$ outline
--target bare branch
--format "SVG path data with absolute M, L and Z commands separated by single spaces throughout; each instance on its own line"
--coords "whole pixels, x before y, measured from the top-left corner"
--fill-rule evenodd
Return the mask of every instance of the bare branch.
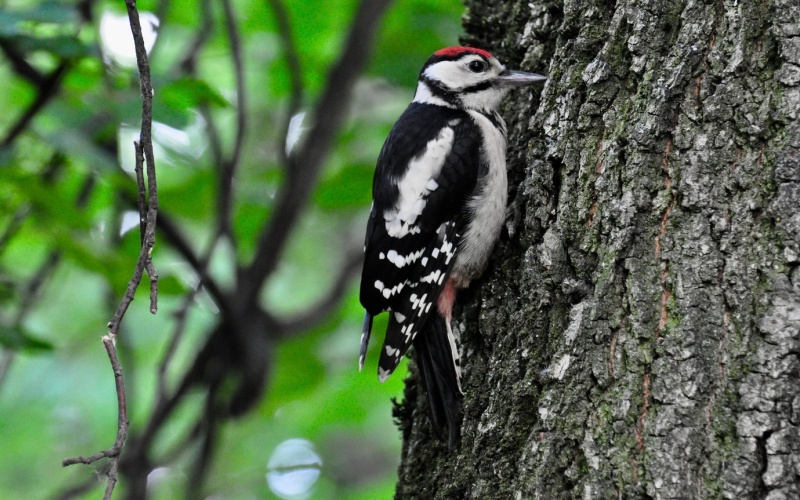
M 176 350 L 183 337 L 189 310 L 196 298 L 207 282 L 212 283 L 208 275 L 208 266 L 218 243 L 220 240 L 218 236 L 211 244 L 202 259 L 196 265 L 195 269 L 198 274 L 198 281 L 195 287 L 184 297 L 184 301 L 180 308 L 175 315 L 176 324 L 170 342 L 159 366 L 158 375 L 159 401 L 167 397 L 166 377 L 169 366 Z M 221 310 L 226 306 L 219 304 Z M 216 291 L 216 284 L 213 285 Z
M 46 105 L 49 101 L 57 95 L 62 79 L 69 67 L 69 63 L 63 62 L 41 82 L 38 88 L 38 92 L 34 101 L 28 107 L 13 126 L 9 130 L 6 135 L 0 143 L 0 148 L 4 148 L 10 145 L 27 127 L 33 119 Z
M 361 248 L 355 248 L 350 250 L 346 256 L 339 275 L 325 297 L 310 307 L 304 312 L 286 320 L 280 326 L 280 336 L 290 336 L 296 333 L 306 331 L 314 327 L 330 315 L 340 304 L 345 291 L 355 272 L 359 270 L 363 260 L 363 252 Z
M 147 216 L 146 191 L 143 168 L 143 150 L 140 142 L 134 141 L 135 157 L 135 173 L 137 188 L 137 206 L 139 215 L 140 235 L 140 245 L 143 246 L 147 225 Z
M 77 457 L 64 459 L 61 465 L 65 467 L 76 464 L 91 464 L 103 458 L 111 458 L 107 475 L 108 480 L 105 493 L 104 500 L 110 499 L 117 480 L 119 457 L 127 437 L 128 423 L 127 405 L 122 368 L 117 356 L 114 335 L 110 333 L 102 338 L 114 373 L 115 384 L 118 402 L 118 427 L 117 436 L 112 447 L 87 457 Z
M 214 32 L 213 29 L 213 17 L 212 17 L 210 0 L 200 0 L 201 12 L 201 25 L 197 31 L 194 39 L 190 45 L 188 53 L 184 57 L 179 66 L 184 72 L 191 74 L 195 74 L 198 55 Z
M 202 489 L 210 466 L 219 429 L 219 412 L 216 407 L 217 395 L 219 389 L 219 385 L 212 385 L 206 395 L 206 403 L 203 417 L 200 421 L 200 449 L 192 468 L 190 478 L 187 484 L 187 498 L 202 498 Z
M 150 77 L 149 63 L 142 36 L 139 15 L 136 9 L 135 0 L 125 0 L 133 38 L 140 78 L 140 88 L 142 96 L 142 121 L 139 141 L 135 145 L 138 175 L 137 188 L 140 200 L 144 199 L 144 183 L 141 179 L 142 161 L 146 162 L 147 191 L 146 223 L 142 235 L 142 244 L 134 272 L 119 307 L 108 325 L 110 331 L 102 339 L 114 372 L 118 404 L 118 423 L 117 434 L 113 447 L 90 456 L 65 459 L 61 465 L 66 466 L 78 463 L 89 464 L 104 458 L 110 458 L 104 499 L 110 499 L 117 481 L 120 455 L 127 438 L 128 424 L 127 405 L 122 368 L 117 357 L 116 346 L 116 338 L 121 320 L 134 296 L 145 270 L 150 274 L 150 311 L 155 314 L 157 306 L 157 276 L 152 261 L 151 255 L 155 242 L 156 224 L 158 205 L 156 176 L 152 140 L 152 101 L 153 93 Z M 144 203 L 139 201 L 140 217 L 142 213 Z
M 36 98 L 15 124 L 10 128 L 4 139 L 0 143 L 0 149 L 7 147 L 24 131 L 39 112 L 44 109 L 47 103 L 57 95 L 64 76 L 71 66 L 70 61 L 62 61 L 50 74 L 46 76 L 28 62 L 13 45 L 6 40 L 0 40 L 0 48 L 9 60 L 15 72 L 20 76 L 36 86 L 37 90 Z M 92 20 L 92 6 L 93 0 L 81 0 L 75 6 L 81 20 L 76 29 L 75 36 L 79 33 L 81 27 Z
M 249 303 L 255 301 L 265 280 L 274 270 L 288 238 L 317 181 L 324 160 L 328 154 L 346 113 L 350 95 L 358 77 L 366 64 L 382 17 L 391 0 L 362 0 L 341 56 L 329 74 L 326 87 L 313 113 L 315 123 L 302 147 L 289 160 L 286 182 L 279 194 L 277 206 L 267 226 L 260 236 L 254 259 L 248 268 L 239 274 L 242 299 Z
M 151 253 L 155 243 L 156 225 L 158 205 L 156 174 L 152 141 L 152 105 L 153 91 L 151 82 L 149 62 L 142 35 L 139 16 L 136 6 L 135 0 L 126 0 L 126 5 L 135 47 L 142 99 L 142 119 L 140 135 L 140 146 L 146 163 L 148 204 L 146 229 L 143 240 L 141 255 L 146 255 L 144 259 L 139 259 L 142 263 L 142 267 L 147 269 L 151 282 L 150 307 L 151 312 L 155 313 L 157 309 L 157 275 L 152 264 Z
M 233 9 L 230 0 L 222 0 L 225 22 L 225 26 L 231 49 L 236 85 L 236 132 L 233 150 L 230 158 L 222 162 L 220 173 L 220 182 L 218 206 L 219 226 L 221 233 L 227 235 L 235 246 L 235 241 L 231 229 L 231 219 L 233 183 L 236 171 L 239 164 L 246 131 L 246 94 L 241 43 Z
M 24 293 L 21 299 L 19 307 L 14 317 L 12 324 L 16 327 L 20 327 L 25 317 L 40 295 L 41 290 L 48 278 L 52 276 L 52 272 L 61 260 L 61 251 L 51 251 L 34 275 L 27 282 Z M 16 355 L 15 351 L 10 349 L 4 351 L 0 360 L 0 388 L 2 388 Z
M 202 281 L 200 281 L 195 288 L 185 295 L 182 305 L 175 314 L 175 327 L 166 350 L 159 365 L 157 378 L 158 395 L 159 400 L 167 397 L 167 373 L 172 360 L 177 349 L 184 336 L 189 310 L 198 293 L 202 288 Z
M 25 59 L 14 46 L 8 38 L 0 38 L 0 48 L 6 57 L 10 62 L 15 73 L 24 78 L 40 89 L 44 84 L 47 78 L 41 72 L 29 63 Z
M 279 35 L 282 42 L 289 73 L 291 88 L 291 95 L 285 121 L 280 130 L 278 149 L 281 158 L 281 162 L 284 166 L 288 166 L 288 155 L 286 149 L 286 142 L 292 117 L 296 114 L 302 102 L 303 94 L 302 69 L 295 45 L 290 21 L 283 3 L 279 0 L 268 0 L 275 16 Z

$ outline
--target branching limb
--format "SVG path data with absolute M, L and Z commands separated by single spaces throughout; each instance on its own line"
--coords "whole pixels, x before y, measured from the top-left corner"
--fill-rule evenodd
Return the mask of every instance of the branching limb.
M 34 118 L 58 92 L 63 77 L 66 73 L 69 67 L 69 63 L 63 62 L 45 78 L 40 83 L 36 97 L 16 122 L 9 130 L 4 138 L 0 142 L 0 149 L 7 147 L 25 130 Z
M 179 66 L 185 73 L 192 74 L 196 74 L 197 59 L 200 52 L 213 34 L 213 19 L 211 9 L 210 0 L 202 0 L 199 2 L 201 9 L 201 24 L 198 29 L 194 39 L 190 45 L 189 50 L 179 65 Z
M 63 61 L 51 72 L 47 75 L 42 74 L 35 66 L 31 65 L 14 45 L 7 40 L 0 40 L 0 49 L 9 61 L 15 73 L 35 86 L 37 91 L 36 98 L 17 121 L 9 130 L 0 143 L 0 149 L 6 148 L 14 142 L 19 135 L 23 133 L 38 113 L 42 111 L 49 101 L 57 95 L 64 76 L 71 67 L 70 61 Z M 93 0 L 81 0 L 75 6 L 81 20 L 76 27 L 75 36 L 77 36 L 82 26 L 92 20 L 92 8 Z
M 110 458 L 107 476 L 108 480 L 104 496 L 104 500 L 110 499 L 117 480 L 118 474 L 119 457 L 127 437 L 128 427 L 128 420 L 127 405 L 122 368 L 117 356 L 114 336 L 110 333 L 102 339 L 111 364 L 113 369 L 118 403 L 118 430 L 116 439 L 112 447 L 87 457 L 77 457 L 62 460 L 62 466 L 67 466 L 75 464 L 91 464 L 103 458 Z
M 128 429 L 127 403 L 122 368 L 117 356 L 116 340 L 121 320 L 134 296 L 145 270 L 150 274 L 150 311 L 155 314 L 157 306 L 157 275 L 153 266 L 151 254 L 154 246 L 158 205 L 156 176 L 152 140 L 152 101 L 153 93 L 150 77 L 149 63 L 142 36 L 139 17 L 134 0 L 125 0 L 133 38 L 140 78 L 140 88 L 142 96 L 142 121 L 139 141 L 135 145 L 138 180 L 137 189 L 140 199 L 144 199 L 144 183 L 141 179 L 142 162 L 146 162 L 147 193 L 146 213 L 144 213 L 144 203 L 139 203 L 140 217 L 146 220 L 142 236 L 142 244 L 135 269 L 119 307 L 108 325 L 109 331 L 102 339 L 113 369 L 118 403 L 118 425 L 116 438 L 112 447 L 88 457 L 80 457 L 65 459 L 61 465 L 66 466 L 78 463 L 89 464 L 104 458 L 109 458 L 106 489 L 104 499 L 110 499 L 117 481 L 120 456 L 127 437 Z
M 340 304 L 345 291 L 353 276 L 360 268 L 363 261 L 363 252 L 361 248 L 354 248 L 349 251 L 341 268 L 340 273 L 325 297 L 303 312 L 283 322 L 279 329 L 281 336 L 290 336 L 297 333 L 307 331 L 316 326 L 330 315 Z
M 42 88 L 47 78 L 37 69 L 31 65 L 8 39 L 4 38 L 0 38 L 0 49 L 9 61 L 15 73 L 28 81 L 37 87 Z
M 235 246 L 236 242 L 231 229 L 231 216 L 233 201 L 233 183 L 240 160 L 246 132 L 246 109 L 247 103 L 241 42 L 233 9 L 230 0 L 222 0 L 224 15 L 225 27 L 230 46 L 236 84 L 236 130 L 233 149 L 230 157 L 221 163 L 218 207 L 219 225 L 220 232 L 228 237 Z

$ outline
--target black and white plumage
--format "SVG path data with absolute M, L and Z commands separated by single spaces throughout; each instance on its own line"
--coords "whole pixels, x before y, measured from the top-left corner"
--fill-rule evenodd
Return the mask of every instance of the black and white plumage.
M 367 227 L 360 299 L 367 312 L 362 335 L 359 368 L 363 367 L 374 315 L 389 311 L 389 322 L 378 368 L 379 377 L 382 382 L 393 372 L 412 343 L 417 353 L 417 363 L 429 397 L 433 428 L 440 437 L 446 424 L 452 444 L 458 430 L 462 395 L 458 349 L 451 327 L 452 307 L 457 289 L 465 287 L 483 271 L 500 232 L 505 213 L 507 196 L 505 123 L 496 111 L 501 99 L 511 87 L 532 84 L 546 79 L 540 75 L 508 71 L 487 51 L 466 47 L 453 47 L 437 51 L 423 66 L 414 100 L 397 121 L 386 141 L 378 159 L 373 185 L 373 203 Z

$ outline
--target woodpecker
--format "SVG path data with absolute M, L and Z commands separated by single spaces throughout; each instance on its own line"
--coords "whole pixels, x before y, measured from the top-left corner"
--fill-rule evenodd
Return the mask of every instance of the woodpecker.
M 459 433 L 462 399 L 460 358 L 450 322 L 457 289 L 464 288 L 484 271 L 505 217 L 507 197 L 506 152 L 506 125 L 496 109 L 509 89 L 545 81 L 546 76 L 508 70 L 486 50 L 469 47 L 448 47 L 435 52 L 422 67 L 414 99 L 395 124 L 381 149 L 373 181 L 373 202 L 367 225 L 360 300 L 366 311 L 361 339 L 359 370 L 363 368 L 374 316 L 388 310 L 389 320 L 377 373 L 382 383 L 391 375 L 412 343 L 415 348 L 417 365 L 427 393 L 433 430 L 441 439 L 446 425 L 451 446 Z

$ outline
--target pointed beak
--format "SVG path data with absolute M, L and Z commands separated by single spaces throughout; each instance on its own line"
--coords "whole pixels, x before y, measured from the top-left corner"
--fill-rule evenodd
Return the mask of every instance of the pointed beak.
M 517 87 L 526 86 L 541 82 L 546 81 L 548 77 L 541 75 L 527 72 L 506 70 L 501 73 L 496 79 L 496 81 L 499 85 L 509 87 Z

